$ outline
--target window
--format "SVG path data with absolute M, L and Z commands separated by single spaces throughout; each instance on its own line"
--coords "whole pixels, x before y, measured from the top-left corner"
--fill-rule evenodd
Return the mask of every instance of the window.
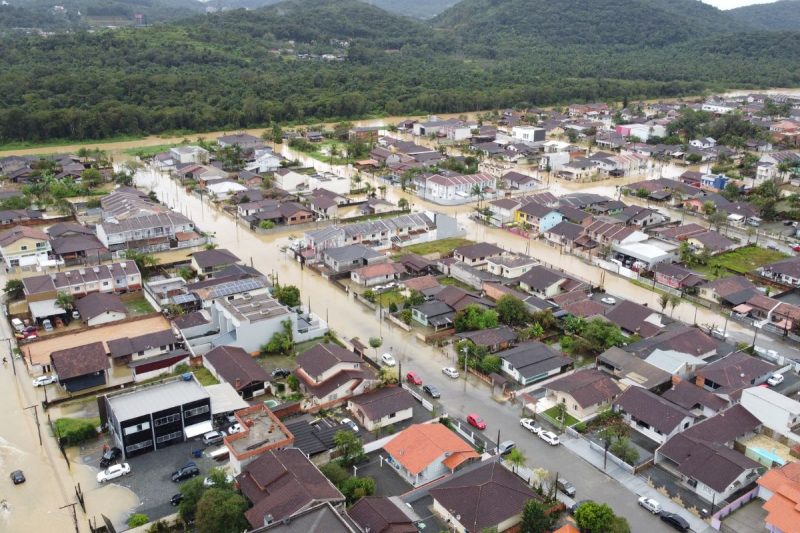
M 179 439 L 183 436 L 181 431 L 176 431 L 178 432 L 174 432 L 164 435 L 160 436 L 156 438 L 156 443 L 159 444 L 172 440 Z
M 181 419 L 180 413 L 173 414 L 158 418 L 154 420 L 154 426 L 157 427 L 168 424 L 173 423 Z
M 131 434 L 151 429 L 150 428 L 150 422 L 144 422 L 134 426 L 125 427 L 122 432 L 126 435 L 131 435 Z
M 138 443 L 133 444 L 126 447 L 126 454 L 129 454 L 137 450 L 145 448 L 152 446 L 153 440 L 148 438 L 148 440 Z
M 203 405 L 198 407 L 190 409 L 184 410 L 184 417 L 187 418 L 195 416 L 209 412 L 209 405 Z
M 22 245 L 20 248 L 21 251 L 26 251 L 28 249 L 27 245 Z

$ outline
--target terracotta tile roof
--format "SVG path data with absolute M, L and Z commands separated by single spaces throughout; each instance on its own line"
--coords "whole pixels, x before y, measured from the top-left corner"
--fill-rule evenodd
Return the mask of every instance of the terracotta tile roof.
M 403 282 L 403 284 L 407 289 L 412 290 L 422 291 L 428 289 L 434 288 L 440 285 L 438 281 L 435 277 L 430 275 L 427 275 L 416 278 L 409 279 Z
M 369 531 L 373 533 L 415 533 L 419 531 L 408 516 L 390 498 L 383 496 L 369 496 L 359 499 L 347 512 L 348 516 L 358 525 L 361 531 Z
M 107 369 L 109 366 L 109 361 L 102 342 L 93 343 L 53 352 L 50 356 L 54 371 L 58 375 L 59 381 L 73 378 Z
M 622 391 L 616 382 L 603 372 L 595 370 L 582 370 L 555 380 L 546 385 L 546 389 L 563 392 L 570 395 L 583 408 L 614 399 Z
M 28 226 L 17 226 L 0 233 L 0 246 L 6 246 L 15 242 L 23 238 L 29 238 L 37 240 L 46 241 L 48 240 L 48 235 L 42 231 L 36 228 Z
M 401 387 L 395 386 L 386 386 L 364 394 L 351 398 L 350 402 L 360 408 L 370 420 L 376 421 L 405 409 L 412 408 L 416 402 L 414 398 L 411 394 Z
M 367 279 L 380 276 L 395 275 L 404 272 L 405 270 L 403 266 L 396 263 L 378 263 L 380 264 L 369 265 L 355 270 L 354 273 L 363 279 Z
M 429 424 L 415 424 L 400 432 L 384 446 L 385 450 L 412 475 L 420 473 L 429 465 L 447 453 L 457 457 L 446 466 L 452 469 L 466 461 L 479 457 L 472 447 L 444 425 L 436 423 Z
M 226 346 L 220 346 L 208 352 L 203 356 L 214 368 L 220 376 L 238 391 L 252 384 L 270 382 L 270 375 L 257 363 L 253 357 L 240 347 Z

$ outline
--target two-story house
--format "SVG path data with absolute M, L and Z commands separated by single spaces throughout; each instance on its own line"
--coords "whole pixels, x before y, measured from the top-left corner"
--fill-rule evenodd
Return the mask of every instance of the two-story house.
M 358 355 L 335 344 L 318 343 L 310 349 L 299 355 L 297 359 L 298 367 L 295 373 L 299 380 L 301 389 L 306 396 L 309 408 L 321 408 L 344 403 L 349 398 L 375 388 L 379 381 L 375 373 L 369 366 L 364 364 Z
M 0 253 L 7 269 L 23 266 L 43 265 L 47 263 L 51 252 L 51 246 L 47 234 L 36 228 L 28 226 L 16 226 L 0 233 Z

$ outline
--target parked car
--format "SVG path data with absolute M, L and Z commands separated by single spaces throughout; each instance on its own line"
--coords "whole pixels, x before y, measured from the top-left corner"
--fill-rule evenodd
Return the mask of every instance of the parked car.
M 642 507 L 653 514 L 659 514 L 663 511 L 660 503 L 654 499 L 643 496 L 638 499 L 638 505 Z
M 498 448 L 500 455 L 506 455 L 510 453 L 516 446 L 515 441 L 507 441 L 501 442 Z
M 291 371 L 287 369 L 281 368 L 277 368 L 279 369 L 276 369 L 271 372 L 271 376 L 274 378 L 287 378 L 290 374 L 291 376 Z
M 22 321 L 18 318 L 12 318 L 11 320 L 11 324 L 15 331 L 20 332 L 20 333 L 24 331 L 25 327 Z
M 215 485 L 215 481 L 214 480 L 210 475 L 203 480 L 203 486 L 206 487 L 211 487 Z M 225 479 L 226 483 L 233 483 L 234 479 L 234 477 L 230 474 L 226 474 Z
M 591 500 L 584 500 L 577 502 L 570 507 L 569 510 L 570 514 L 574 515 L 578 508 L 587 503 L 595 503 Z
M 661 520 L 665 522 L 675 529 L 679 531 L 684 532 L 689 531 L 690 526 L 687 520 L 675 513 L 661 512 L 660 516 Z
M 171 476 L 171 480 L 174 482 L 181 482 L 194 477 L 200 474 L 200 470 L 196 466 L 192 465 L 188 465 L 181 468 L 174 472 Z
M 396 366 L 396 361 L 394 357 L 390 354 L 389 353 L 385 353 L 381 355 L 381 362 L 387 366 L 392 367 Z
M 406 376 L 406 381 L 409 383 L 416 385 L 422 385 L 422 379 L 414 372 L 408 372 Z
M 170 499 L 170 504 L 173 506 L 178 506 L 182 501 L 184 497 L 182 493 L 178 493 L 173 495 Z
M 767 380 L 767 384 L 771 386 L 776 386 L 780 384 L 784 381 L 785 377 L 781 374 L 777 373 L 773 373 Z
M 601 302 L 610 305 L 612 305 L 616 303 L 616 299 L 612 297 L 608 296 L 601 298 Z
M 117 447 L 112 447 L 105 451 L 102 456 L 100 462 L 100 467 L 105 468 L 116 462 L 122 455 L 121 449 Z
M 26 480 L 24 473 L 20 470 L 16 470 L 11 472 L 10 477 L 14 485 L 17 485 L 25 482 Z
M 438 390 L 435 386 L 431 385 L 424 385 L 422 390 L 426 394 L 432 397 L 433 398 L 440 398 L 441 396 L 440 392 Z
M 557 488 L 565 494 L 570 497 L 574 497 L 576 494 L 576 489 L 574 485 L 569 481 L 563 478 L 557 478 Z
M 534 420 L 529 418 L 521 418 L 520 421 L 520 425 L 524 428 L 533 433 L 537 435 L 543 430 L 540 426 L 537 426 Z
M 57 379 L 55 375 L 44 375 L 36 378 L 32 380 L 33 387 L 37 387 L 44 386 L 57 382 Z
M 78 310 L 73 310 L 71 314 L 73 319 L 80 319 L 80 314 Z
M 352 420 L 348 418 L 345 418 L 341 420 L 341 424 L 343 424 L 349 426 L 355 433 L 359 433 L 359 428 L 357 424 Z
M 769 243 L 767 246 L 768 249 L 775 251 L 780 251 L 780 248 L 776 245 L 773 243 Z
M 206 445 L 218 444 L 223 441 L 224 435 L 219 431 L 212 431 L 203 435 L 202 442 Z
M 121 464 L 113 465 L 98 473 L 96 477 L 98 483 L 103 483 L 129 474 L 131 470 L 129 463 L 123 463 Z
M 800 245 L 795 245 L 791 248 L 796 252 L 800 252 Z
M 242 425 L 237 422 L 230 426 L 227 430 L 228 435 L 232 435 L 243 431 Z
M 456 379 L 460 376 L 458 370 L 453 367 L 444 367 L 441 372 L 449 377 Z
M 466 419 L 468 424 L 480 430 L 484 430 L 487 427 L 485 422 L 483 420 L 478 414 L 474 413 L 467 415 Z
M 42 325 L 43 329 L 48 332 L 52 332 L 54 328 L 53 327 L 52 323 L 49 319 L 45 319 L 44 321 L 43 319 Z
M 549 431 L 541 431 L 538 436 L 544 441 L 553 446 L 559 445 L 560 441 L 557 435 Z

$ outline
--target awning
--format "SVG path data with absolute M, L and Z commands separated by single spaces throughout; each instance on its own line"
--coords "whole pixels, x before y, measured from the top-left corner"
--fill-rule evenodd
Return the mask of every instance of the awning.
M 31 314 L 34 319 L 45 318 L 55 315 L 65 314 L 66 312 L 63 308 L 56 305 L 56 299 L 50 300 L 28 302 L 28 303 Z
M 185 436 L 187 439 L 195 437 L 209 432 L 213 430 L 212 422 L 209 420 L 200 423 L 185 427 L 184 430 Z
M 244 401 L 229 383 L 224 382 L 219 384 L 209 386 L 205 389 L 210 394 L 212 415 L 217 415 L 232 412 L 249 407 L 248 403 Z
M 753 308 L 750 306 L 745 304 L 741 304 L 733 308 L 733 311 L 738 313 L 745 314 L 749 313 Z

